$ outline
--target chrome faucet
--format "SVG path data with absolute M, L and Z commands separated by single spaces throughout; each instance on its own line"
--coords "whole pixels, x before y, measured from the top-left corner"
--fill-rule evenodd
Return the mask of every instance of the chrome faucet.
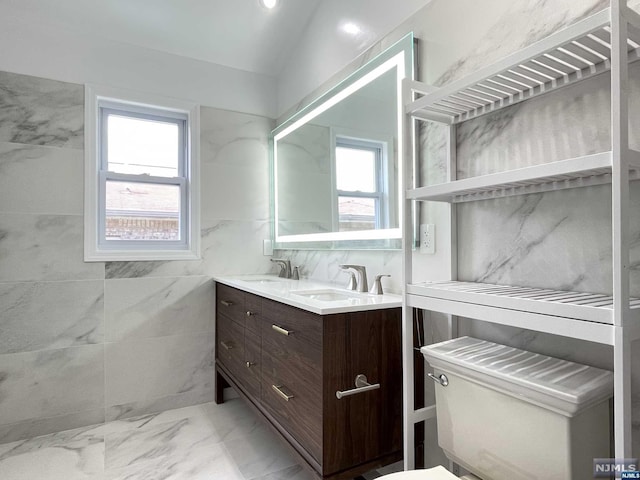
M 276 259 L 272 258 L 270 261 L 279 265 L 280 267 L 279 277 L 290 279 L 292 277 L 292 273 L 290 260 L 286 259 Z
M 383 277 L 390 277 L 390 275 L 386 274 L 375 275 L 375 278 L 374 283 L 369 293 L 371 293 L 377 295 L 383 295 L 384 293 L 381 281 L 382 276 Z
M 356 283 L 356 290 L 359 292 L 364 292 L 364 293 L 368 292 L 368 285 L 366 271 L 366 266 L 345 264 L 340 266 L 341 269 L 346 270 L 352 269 L 358 273 L 358 280 Z

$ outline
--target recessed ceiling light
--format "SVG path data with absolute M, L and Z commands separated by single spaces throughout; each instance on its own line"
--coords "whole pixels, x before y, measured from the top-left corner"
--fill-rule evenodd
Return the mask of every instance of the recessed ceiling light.
M 344 32 L 353 35 L 359 34 L 361 30 L 359 26 L 354 23 L 350 22 L 344 24 L 342 28 Z
M 278 2 L 278 0 L 259 0 L 260 4 L 264 7 L 268 9 L 272 9 L 275 8 Z

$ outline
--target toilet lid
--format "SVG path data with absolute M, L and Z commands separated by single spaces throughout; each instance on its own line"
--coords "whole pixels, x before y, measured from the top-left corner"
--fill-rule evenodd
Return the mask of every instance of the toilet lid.
M 454 475 L 442 466 L 438 466 L 430 469 L 407 471 L 386 475 L 376 480 L 460 480 L 460 478 Z

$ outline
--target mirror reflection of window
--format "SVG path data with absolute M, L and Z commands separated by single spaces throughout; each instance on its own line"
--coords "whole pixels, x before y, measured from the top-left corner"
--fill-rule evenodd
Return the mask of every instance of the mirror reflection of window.
M 335 165 L 337 208 L 337 221 L 338 231 L 353 231 L 379 229 L 388 227 L 388 218 L 384 210 L 385 184 L 385 177 L 383 170 L 385 146 L 383 142 L 340 137 L 336 137 Z

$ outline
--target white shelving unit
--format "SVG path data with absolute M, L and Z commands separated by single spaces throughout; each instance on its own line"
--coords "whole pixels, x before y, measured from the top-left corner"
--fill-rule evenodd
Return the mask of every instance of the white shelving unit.
M 611 0 L 610 7 L 476 72 L 438 89 L 415 81 L 406 81 L 404 91 L 405 185 L 411 185 L 416 145 L 414 121 L 429 121 L 447 125 L 449 130 L 447 182 L 441 184 L 411 188 L 406 191 L 404 214 L 404 269 L 406 285 L 404 299 L 404 395 L 405 469 L 414 468 L 414 424 L 435 417 L 435 405 L 416 410 L 414 403 L 414 367 L 413 308 L 448 314 L 451 337 L 456 336 L 457 316 L 585 340 L 612 346 L 614 359 L 614 423 L 615 455 L 618 459 L 631 457 L 631 343 L 640 338 L 640 300 L 629 297 L 629 180 L 640 179 L 640 152 L 628 148 L 628 63 L 640 59 L 640 15 L 628 8 L 625 0 Z M 596 185 L 612 184 L 613 279 L 612 296 L 457 281 L 455 216 L 457 203 Z M 478 117 L 606 72 L 611 75 L 611 151 L 470 178 L 456 180 L 456 124 Z M 449 281 L 421 283 L 413 281 L 412 262 L 413 248 L 412 205 L 414 201 L 446 202 L 449 206 L 452 247 L 449 253 Z

